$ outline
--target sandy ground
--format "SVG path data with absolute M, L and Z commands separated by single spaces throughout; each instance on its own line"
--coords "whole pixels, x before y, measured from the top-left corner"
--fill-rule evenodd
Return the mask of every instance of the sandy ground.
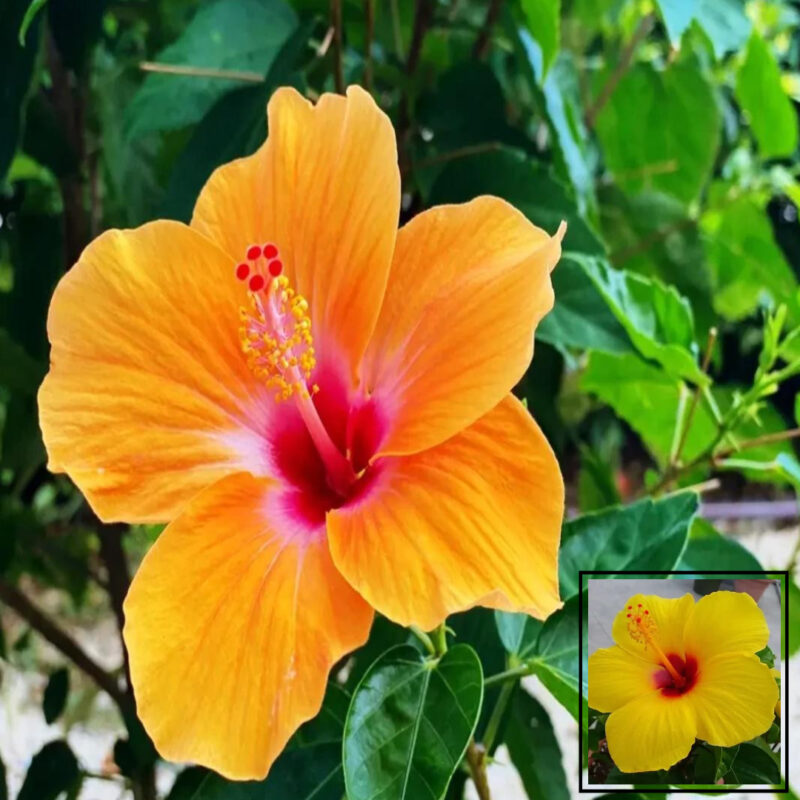
M 90 771 L 99 775 L 105 773 L 115 738 L 124 733 L 113 708 L 104 696 L 95 696 L 88 684 L 79 683 L 71 693 L 71 705 L 64 717 L 52 725 L 46 725 L 41 710 L 41 700 L 46 680 L 33 670 L 13 669 L 4 663 L 0 688 L 0 754 L 7 767 L 10 796 L 15 798 L 32 755 L 46 742 L 66 736 L 82 764 Z M 535 695 L 550 713 L 562 751 L 564 765 L 573 797 L 591 798 L 603 793 L 577 795 L 577 767 L 579 762 L 577 725 L 569 713 L 553 699 L 535 677 L 525 680 L 526 689 Z M 748 533 L 737 536 L 767 568 L 783 569 L 800 530 L 783 530 L 778 532 Z M 100 625 L 72 627 L 71 632 L 99 662 L 109 667 L 119 663 L 120 655 L 113 623 L 109 620 Z M 525 793 L 505 751 L 502 747 L 488 771 L 493 798 L 497 800 L 524 800 Z M 131 794 L 118 778 L 87 778 L 79 800 L 131 800 Z M 791 731 L 800 732 L 800 658 L 794 657 L 788 666 L 794 697 L 782 701 Z M 605 646 L 603 637 L 609 633 L 598 619 L 589 635 L 594 646 Z M 175 768 L 165 766 L 159 773 L 159 786 L 165 794 L 175 776 Z M 58 656 L 37 643 L 37 656 L 55 665 L 62 663 Z M 800 759 L 795 759 L 790 768 L 790 780 L 793 786 L 800 786 Z M 91 726 L 78 721 L 82 704 L 92 703 Z M 17 621 L 7 611 L 6 634 Z M 794 752 L 800 752 L 800 742 L 795 734 L 791 742 Z M 754 800 L 765 795 L 736 794 L 743 800 Z M 470 785 L 467 796 L 472 800 L 478 800 Z M 770 644 L 776 653 L 780 651 L 779 643 Z M 703 796 L 684 794 L 688 799 Z M 72 678 L 80 678 L 73 669 Z

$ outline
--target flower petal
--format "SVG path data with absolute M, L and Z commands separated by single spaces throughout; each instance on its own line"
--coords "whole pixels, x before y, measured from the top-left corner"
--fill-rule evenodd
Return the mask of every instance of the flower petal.
M 617 767 L 624 772 L 640 772 L 667 769 L 688 755 L 696 736 L 696 723 L 693 706 L 685 697 L 664 697 L 658 690 L 630 702 L 612 713 L 607 720 L 605 729 L 610 755 Z
M 241 259 L 248 245 L 273 242 L 279 246 L 286 274 L 309 302 L 316 347 L 322 359 L 333 349 L 347 358 L 350 371 L 354 371 L 374 327 L 386 285 L 397 229 L 400 204 L 400 183 L 395 136 L 390 121 L 367 92 L 353 85 L 345 97 L 325 93 L 314 107 L 293 89 L 278 89 L 268 106 L 269 138 L 256 154 L 217 169 L 199 195 L 191 225 L 215 240 L 235 259 Z
M 649 635 L 666 656 L 675 655 L 683 658 L 684 654 L 683 636 L 685 623 L 694 605 L 693 595 L 687 593 L 680 598 L 663 598 L 658 596 L 637 594 L 631 597 L 616 616 L 612 626 L 612 637 L 619 646 L 634 655 L 652 662 L 660 663 L 660 656 L 641 633 L 636 623 L 638 619 L 642 620 Z
M 40 421 L 52 471 L 69 473 L 103 520 L 164 521 L 173 518 L 189 498 L 224 475 L 243 468 L 244 450 L 255 448 L 263 425 L 263 409 L 274 405 L 268 390 L 256 381 L 242 356 L 238 339 L 239 311 L 246 292 L 233 275 L 233 262 L 211 242 L 181 223 L 158 221 L 134 230 L 106 232 L 92 243 L 55 289 L 48 318 L 48 334 L 52 345 L 50 371 L 39 393 Z
M 635 656 L 618 646 L 596 650 L 588 659 L 588 702 L 589 706 L 603 713 L 612 712 L 638 697 L 652 692 L 655 687 L 653 679 L 659 668 L 652 663 Z
M 262 778 L 297 727 L 317 713 L 322 701 L 329 670 L 339 658 L 366 640 L 372 617 L 371 609 L 345 582 L 332 564 L 323 530 L 312 534 L 293 531 L 281 514 L 272 483 L 241 473 L 225 478 L 198 496 L 181 516 L 164 531 L 141 564 L 125 603 L 125 634 L 138 713 L 161 755 L 173 761 L 194 761 L 235 779 Z
M 392 422 L 379 454 L 396 455 L 415 453 L 437 445 L 467 427 L 496 406 L 520 378 L 532 358 L 534 327 L 554 304 L 550 273 L 560 255 L 561 230 L 552 239 L 506 202 L 492 197 L 481 197 L 466 204 L 436 207 L 420 214 L 400 230 L 383 307 L 363 363 L 362 378 L 366 391 L 386 410 Z
M 769 638 L 769 630 L 764 614 L 750 595 L 741 592 L 717 591 L 705 596 L 698 601 L 687 621 L 684 635 L 686 650 L 695 654 L 698 660 L 727 652 L 755 653 L 767 645 Z
M 477 605 L 527 612 L 543 619 L 560 606 L 557 581 L 557 553 L 563 509 L 564 490 L 558 464 L 544 436 L 519 401 L 510 396 L 471 427 L 436 448 L 414 456 L 384 459 L 376 465 L 374 481 L 359 499 L 328 514 L 328 529 L 333 560 L 349 582 L 371 605 L 397 623 L 431 629 L 451 613 Z
M 778 687 L 768 667 L 754 655 L 734 654 L 727 653 L 701 662 L 699 678 L 692 690 L 687 694 L 695 708 L 698 728 L 697 736 L 713 745 L 728 747 L 752 739 L 768 730 L 773 720 L 775 706 L 779 697 Z

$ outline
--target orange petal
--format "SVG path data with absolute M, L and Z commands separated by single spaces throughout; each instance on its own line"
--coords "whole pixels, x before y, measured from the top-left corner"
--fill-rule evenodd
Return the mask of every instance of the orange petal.
M 750 595 L 741 592 L 717 591 L 704 596 L 697 602 L 687 620 L 684 634 L 686 650 L 699 658 L 710 658 L 721 653 L 736 652 L 753 654 L 765 647 L 769 639 L 769 629 L 764 614 Z
M 52 471 L 68 472 L 103 520 L 162 521 L 172 519 L 193 495 L 233 469 L 256 468 L 264 410 L 274 406 L 270 393 L 251 374 L 242 355 L 238 339 L 239 309 L 246 291 L 233 275 L 234 262 L 211 242 L 181 223 L 158 221 L 134 230 L 107 232 L 93 242 L 56 288 L 48 318 L 48 333 L 52 346 L 50 371 L 39 394 L 40 421 Z
M 385 407 L 392 423 L 379 451 L 384 455 L 400 455 L 418 452 L 441 443 L 494 408 L 518 381 L 531 360 L 535 325 L 551 309 L 554 297 L 549 274 L 559 257 L 562 230 L 552 239 L 506 202 L 492 197 L 480 197 L 466 204 L 437 207 L 420 214 L 400 230 L 381 315 L 364 360 L 362 376 L 366 391 Z
M 431 629 L 450 614 L 478 604 L 505 610 L 524 611 L 542 619 L 560 607 L 557 579 L 557 553 L 563 509 L 564 490 L 558 464 L 544 436 L 519 401 L 510 396 L 471 427 L 437 447 L 414 456 L 383 459 L 376 464 L 374 482 L 362 498 L 329 513 L 327 522 L 333 560 L 345 577 L 370 604 L 395 622 Z
M 215 170 L 197 201 L 191 225 L 216 241 L 236 259 L 241 259 L 248 245 L 272 242 L 279 246 L 286 274 L 309 303 L 317 350 L 324 356 L 344 356 L 352 372 L 359 361 L 374 326 L 384 292 L 396 236 L 400 201 L 400 184 L 395 137 L 390 121 L 366 92 L 355 86 L 348 88 L 347 97 L 326 93 L 314 107 L 293 89 L 280 89 L 269 102 L 269 138 L 256 154 Z
M 144 559 L 125 602 L 125 636 L 139 715 L 161 755 L 173 761 L 195 761 L 234 779 L 261 779 L 298 726 L 319 711 L 330 667 L 345 654 L 366 640 L 372 617 L 371 609 L 344 581 L 331 562 L 324 530 L 299 533 L 286 524 L 272 483 L 241 473 L 225 478 L 198 496 L 178 519 L 168 526 Z

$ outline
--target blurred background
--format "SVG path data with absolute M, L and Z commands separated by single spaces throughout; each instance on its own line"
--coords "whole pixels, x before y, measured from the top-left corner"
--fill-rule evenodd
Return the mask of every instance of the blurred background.
M 800 478 L 795 440 L 800 422 L 800 259 L 798 121 L 800 94 L 800 3 L 789 0 L 86 0 L 0 0 L 0 764 L 0 797 L 97 799 L 165 797 L 178 768 L 158 761 L 132 710 L 121 638 L 122 600 L 136 565 L 160 531 L 157 526 L 102 526 L 68 478 L 48 473 L 36 415 L 36 391 L 47 367 L 46 312 L 53 287 L 91 239 L 109 227 L 131 227 L 161 216 L 188 221 L 196 194 L 216 166 L 253 151 L 265 138 L 265 103 L 276 86 L 293 85 L 312 99 L 355 82 L 369 89 L 396 126 L 403 187 L 402 222 L 435 203 L 464 201 L 483 193 L 501 195 L 550 233 L 566 218 L 565 256 L 554 274 L 557 305 L 539 328 L 533 364 L 518 388 L 556 450 L 567 481 L 569 516 L 691 484 L 703 492 L 703 521 L 694 526 L 687 570 L 711 554 L 718 569 L 797 569 L 799 543 L 796 495 Z M 578 759 L 576 723 L 531 677 L 529 687 L 551 711 L 570 780 Z M 501 798 L 522 797 L 518 779 L 504 773 L 502 751 L 490 774 Z M 625 270 L 627 303 L 603 270 Z M 800 643 L 797 616 L 792 617 L 792 652 Z M 795 577 L 788 594 L 800 603 Z

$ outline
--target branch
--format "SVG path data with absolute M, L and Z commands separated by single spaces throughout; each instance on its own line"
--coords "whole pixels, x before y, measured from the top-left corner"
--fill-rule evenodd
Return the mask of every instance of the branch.
M 115 677 L 93 660 L 71 636 L 53 622 L 18 589 L 0 580 L 0 599 L 13 610 L 54 647 L 70 660 L 77 667 L 92 679 L 98 686 L 110 696 L 122 712 L 126 713 L 130 708 L 130 699 L 121 689 Z
M 485 57 L 488 51 L 491 38 L 492 30 L 499 16 L 503 0 L 491 0 L 485 19 L 474 44 L 472 54 L 475 59 L 481 59 Z
M 265 77 L 258 72 L 219 69 L 145 61 L 139 63 L 139 69 L 148 72 L 217 79 L 234 80 L 251 83 L 265 83 Z
M 474 739 L 471 739 L 467 749 L 466 756 L 470 771 L 478 796 L 480 800 L 491 800 L 491 796 L 487 778 L 485 761 L 486 757 L 486 749 L 481 745 L 476 743 Z
M 593 128 L 597 117 L 609 100 L 617 86 L 631 66 L 637 49 L 640 43 L 647 37 L 655 22 L 655 15 L 651 13 L 641 19 L 630 41 L 623 51 L 619 62 L 617 66 L 601 89 L 598 97 L 586 112 L 585 117 L 585 124 L 588 129 Z

